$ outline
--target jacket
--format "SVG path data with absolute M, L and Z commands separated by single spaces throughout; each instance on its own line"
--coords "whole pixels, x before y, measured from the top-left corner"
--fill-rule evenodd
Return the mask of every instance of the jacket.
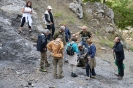
M 65 34 L 66 33 L 62 32 L 59 31 L 55 33 L 53 37 L 54 40 L 59 37 L 62 39 L 64 46 L 66 43 L 65 38 Z
M 113 46 L 113 50 L 114 50 L 116 56 L 116 60 L 124 60 L 125 58 L 124 53 L 123 46 L 121 42 L 118 43 L 117 43 Z
M 92 58 L 94 58 L 96 53 L 96 48 L 94 44 L 91 44 L 88 48 L 88 53 L 87 54 Z
M 69 42 L 70 37 L 71 39 L 71 34 L 68 28 L 65 28 L 65 38 L 66 42 Z
M 49 50 L 53 53 L 51 55 L 56 58 L 63 58 L 63 52 L 64 46 L 62 41 L 60 41 L 58 45 L 57 43 L 56 45 L 55 40 L 54 40 L 49 43 L 47 45 L 48 50 Z
M 44 14 L 44 22 L 46 25 L 50 25 L 50 22 L 54 21 L 53 20 L 53 16 L 51 12 L 47 12 L 49 11 L 47 9 Z M 52 18 L 52 19 L 51 20 L 51 18 Z
M 76 65 L 77 65 L 78 61 L 78 52 L 79 54 L 78 45 L 73 41 L 72 40 L 71 44 L 74 44 L 72 46 L 75 52 L 76 53 L 72 56 L 69 56 L 68 54 L 68 60 L 69 64 Z M 70 46 L 70 43 L 69 44 L 68 42 L 67 46 Z
M 45 35 L 46 34 L 40 34 L 39 36 L 38 34 L 37 47 L 37 51 L 44 52 L 44 48 L 46 48 L 47 43 L 47 39 Z

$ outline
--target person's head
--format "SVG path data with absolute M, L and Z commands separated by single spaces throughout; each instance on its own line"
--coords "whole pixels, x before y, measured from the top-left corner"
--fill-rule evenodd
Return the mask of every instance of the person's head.
M 50 33 L 51 32 L 47 29 L 46 28 L 43 32 L 47 37 Z
M 54 42 L 55 42 L 56 45 L 60 44 L 61 40 L 61 38 L 56 38 Z
M 79 50 L 83 50 L 83 45 L 81 44 L 79 44 L 78 47 Z
M 60 32 L 64 32 L 65 30 L 65 26 L 61 26 L 60 28 Z
M 114 40 L 115 44 L 116 43 L 120 42 L 120 38 L 118 37 L 117 36 Z
M 87 41 L 86 41 L 88 45 L 91 45 L 93 43 L 91 39 L 87 39 Z
M 76 42 L 77 40 L 77 38 L 76 37 L 72 37 L 71 41 L 72 41 Z
M 32 8 L 32 3 L 33 2 L 29 1 L 26 3 L 26 7 L 28 7 Z
M 83 26 L 82 29 L 82 31 L 87 31 L 87 26 Z
M 51 11 L 52 9 L 51 5 L 50 7 L 49 5 L 47 8 L 48 11 Z

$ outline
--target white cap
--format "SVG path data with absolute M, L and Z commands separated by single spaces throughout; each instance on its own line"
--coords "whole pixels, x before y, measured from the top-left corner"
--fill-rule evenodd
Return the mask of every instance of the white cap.
M 47 9 L 52 9 L 52 7 L 50 6 L 48 6 Z

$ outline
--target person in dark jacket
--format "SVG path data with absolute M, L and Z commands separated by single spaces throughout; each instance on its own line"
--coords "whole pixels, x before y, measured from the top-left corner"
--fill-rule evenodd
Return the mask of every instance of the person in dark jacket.
M 45 67 L 48 67 L 50 65 L 47 60 L 47 53 L 46 55 L 47 49 L 46 47 L 47 43 L 47 36 L 49 35 L 50 31 L 47 29 L 45 29 L 43 33 L 38 36 L 37 45 L 37 51 L 40 51 L 41 55 L 40 65 L 40 69 L 39 70 L 43 72 L 46 72 L 46 69 L 44 69 L 44 61 L 45 63 Z
M 69 29 L 68 30 L 68 26 L 67 28 L 65 24 L 64 23 L 65 29 L 65 38 L 66 44 L 65 48 L 70 41 L 71 37 L 71 33 Z M 68 55 L 66 54 L 66 50 L 64 48 L 64 59 L 67 64 L 68 62 Z
M 96 59 L 95 61 L 96 48 L 92 41 L 90 40 L 92 39 L 87 39 L 88 48 L 87 57 L 87 61 L 88 59 L 87 63 L 88 62 L 86 66 L 86 73 L 88 77 L 87 78 L 87 79 L 94 78 L 95 78 L 96 75 L 94 67 L 95 69 L 96 65 Z
M 115 53 L 116 57 L 115 61 L 116 59 L 115 63 L 116 61 L 116 63 L 118 66 L 119 71 L 118 74 L 114 74 L 119 77 L 117 78 L 120 80 L 123 78 L 124 74 L 123 59 L 124 61 L 125 56 L 124 55 L 124 51 L 122 43 L 120 42 L 120 38 L 118 37 L 117 36 L 114 40 L 115 44 L 112 49 L 112 52 Z
M 47 29 L 51 30 L 52 28 L 52 35 L 49 35 L 48 38 L 49 40 L 51 36 L 52 38 L 53 36 L 55 31 L 54 20 L 52 12 L 51 13 L 52 7 L 50 6 L 48 6 L 47 9 L 44 14 L 44 21 L 47 26 Z

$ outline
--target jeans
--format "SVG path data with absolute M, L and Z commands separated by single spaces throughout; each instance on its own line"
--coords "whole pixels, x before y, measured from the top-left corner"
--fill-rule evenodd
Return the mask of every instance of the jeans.
M 88 77 L 95 76 L 96 76 L 95 69 L 94 68 L 90 69 L 90 67 L 88 63 L 86 66 L 86 73 Z
M 81 41 L 81 43 L 80 41 L 81 45 L 84 45 L 87 49 L 88 47 L 88 43 L 87 45 L 86 41 Z

